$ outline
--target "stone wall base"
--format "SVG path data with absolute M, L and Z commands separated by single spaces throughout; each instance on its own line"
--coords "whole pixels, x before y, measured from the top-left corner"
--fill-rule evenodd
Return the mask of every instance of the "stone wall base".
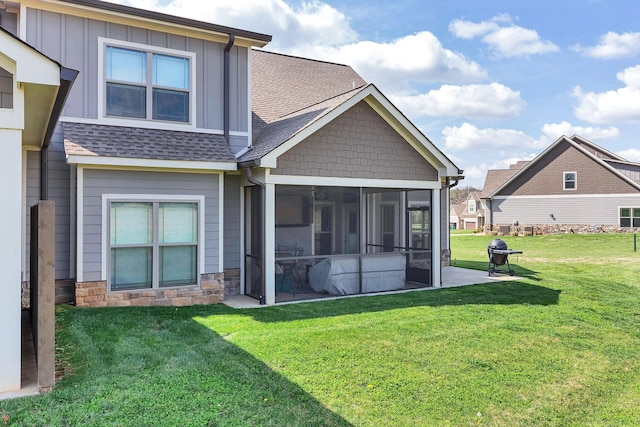
M 65 280 L 55 280 L 55 304 L 73 304 L 75 299 L 75 282 L 71 279 Z M 22 290 L 21 297 L 22 309 L 30 309 L 30 282 L 25 280 L 22 284 Z
M 485 235 L 490 235 L 503 236 L 505 235 L 518 236 L 543 235 L 548 234 L 586 234 L 609 233 L 636 233 L 640 232 L 640 228 L 621 227 L 614 225 L 569 224 L 554 224 L 550 225 L 544 224 L 521 224 L 517 226 L 506 224 L 485 225 L 483 231 Z
M 139 306 L 182 306 L 218 304 L 224 301 L 224 273 L 201 274 L 201 287 L 193 286 L 165 289 L 149 289 L 125 291 L 108 292 L 106 281 L 76 282 L 75 298 L 77 306 L 86 307 L 116 307 Z
M 240 269 L 224 269 L 224 293 L 229 296 L 240 295 Z
M 442 249 L 441 252 L 441 266 L 443 267 L 447 267 L 451 266 L 451 253 L 450 249 Z

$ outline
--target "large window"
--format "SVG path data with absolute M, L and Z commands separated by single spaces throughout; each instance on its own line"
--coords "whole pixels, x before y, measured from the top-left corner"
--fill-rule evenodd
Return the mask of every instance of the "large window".
M 158 288 L 197 284 L 198 205 L 194 202 L 119 202 L 112 201 L 109 208 L 110 262 L 110 274 L 109 281 L 111 290 L 121 290 L 147 288 Z
M 563 176 L 564 184 L 564 190 L 575 190 L 577 187 L 577 173 L 575 172 L 564 172 Z
M 620 227 L 632 227 L 636 228 L 640 227 L 640 208 L 623 207 L 619 209 L 619 219 Z
M 106 115 L 120 117 L 178 122 L 190 122 L 191 88 L 191 62 L 189 57 L 173 56 L 159 53 L 113 46 L 106 46 Z

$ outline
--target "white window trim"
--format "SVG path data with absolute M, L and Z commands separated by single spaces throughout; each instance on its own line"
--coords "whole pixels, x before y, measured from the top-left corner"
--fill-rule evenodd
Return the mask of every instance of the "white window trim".
M 572 191 L 577 190 L 577 172 L 575 171 L 567 171 L 563 172 L 563 190 L 568 191 Z M 574 176 L 574 188 L 566 188 L 566 178 L 567 174 L 573 174 Z
M 101 279 L 107 282 L 107 288 L 109 293 L 126 292 L 124 291 L 112 291 L 110 288 L 109 276 L 108 253 L 110 248 L 109 225 L 109 202 L 189 202 L 197 204 L 198 214 L 198 233 L 197 250 L 198 262 L 196 276 L 196 281 L 198 288 L 201 284 L 200 276 L 205 271 L 205 196 L 201 195 L 161 195 L 139 194 L 102 194 L 102 223 L 101 227 L 102 241 L 101 268 Z M 156 288 L 148 288 L 152 290 L 156 290 Z M 170 287 L 161 289 L 172 289 Z
M 196 54 L 192 52 L 166 48 L 100 37 L 98 39 L 98 119 L 103 123 L 114 125 L 127 126 L 138 125 L 138 123 L 154 123 L 163 127 L 168 126 L 173 129 L 177 128 L 184 129 L 196 129 L 196 96 L 197 92 L 196 81 Z M 117 47 L 178 57 L 188 58 L 190 67 L 189 114 L 189 123 L 121 117 L 106 116 L 106 95 L 105 91 L 106 87 L 106 47 Z
M 633 219 L 636 218 L 633 214 L 633 210 L 636 209 L 640 209 L 640 205 L 636 206 L 618 206 L 617 211 L 618 223 L 618 227 L 625 228 L 635 228 L 633 225 Z M 621 224 L 621 209 L 630 209 L 630 215 L 629 217 L 630 221 L 630 225 L 629 227 L 623 226 Z

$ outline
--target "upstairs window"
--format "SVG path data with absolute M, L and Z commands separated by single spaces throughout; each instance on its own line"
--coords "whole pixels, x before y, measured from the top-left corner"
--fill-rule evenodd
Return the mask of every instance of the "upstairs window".
M 575 190 L 577 187 L 577 173 L 575 172 L 564 172 L 564 190 Z
M 619 209 L 619 221 L 620 227 L 632 227 L 636 228 L 640 227 L 640 208 L 623 207 Z
M 161 53 L 111 46 L 106 47 L 106 115 L 110 116 L 186 123 L 190 122 L 191 88 L 191 61 L 189 57 L 174 56 Z
M 476 209 L 476 204 L 475 200 L 469 200 L 468 203 L 468 207 L 467 209 L 469 213 L 475 213 Z

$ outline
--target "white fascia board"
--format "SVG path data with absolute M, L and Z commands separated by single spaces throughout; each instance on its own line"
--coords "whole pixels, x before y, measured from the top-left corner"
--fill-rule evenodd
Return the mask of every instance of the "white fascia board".
M 277 158 L 306 139 L 333 120 L 361 101 L 365 101 L 417 151 L 421 155 L 438 170 L 441 176 L 459 176 L 459 169 L 400 112 L 394 105 L 390 103 L 374 85 L 368 85 L 360 91 L 324 116 L 301 130 L 284 143 L 260 159 L 260 167 L 277 168 Z
M 4 32 L 0 32 L 0 44 L 2 47 L 2 54 L 15 62 L 15 75 L 16 81 L 23 83 L 29 83 L 56 86 L 60 86 L 60 66 L 52 60 L 48 58 L 33 48 L 17 40 Z
M 271 184 L 282 185 L 330 186 L 337 187 L 355 187 L 378 188 L 420 189 L 440 189 L 442 185 L 437 181 L 389 180 L 369 179 L 334 177 L 301 176 L 267 174 L 265 177 L 265 183 Z
M 417 129 L 415 125 L 400 112 L 375 86 L 371 85 L 371 90 L 365 100 L 369 105 L 415 149 L 429 162 L 438 169 L 444 168 L 445 171 L 444 176 L 459 176 L 459 168 L 426 137 L 422 132 Z
M 67 162 L 71 164 L 76 164 L 88 166 L 105 166 L 128 167 L 154 168 L 165 169 L 209 170 L 226 171 L 237 171 L 237 163 L 233 162 L 184 161 L 172 160 L 143 159 L 129 158 L 94 156 L 67 155 Z
M 512 182 L 523 173 L 531 167 L 547 154 L 551 149 L 557 145 L 562 141 L 565 140 L 571 143 L 570 139 L 564 135 L 563 135 L 550 145 L 533 159 L 525 166 L 517 172 L 506 181 L 498 187 L 490 194 L 486 197 L 489 199 L 496 199 L 495 195 Z

